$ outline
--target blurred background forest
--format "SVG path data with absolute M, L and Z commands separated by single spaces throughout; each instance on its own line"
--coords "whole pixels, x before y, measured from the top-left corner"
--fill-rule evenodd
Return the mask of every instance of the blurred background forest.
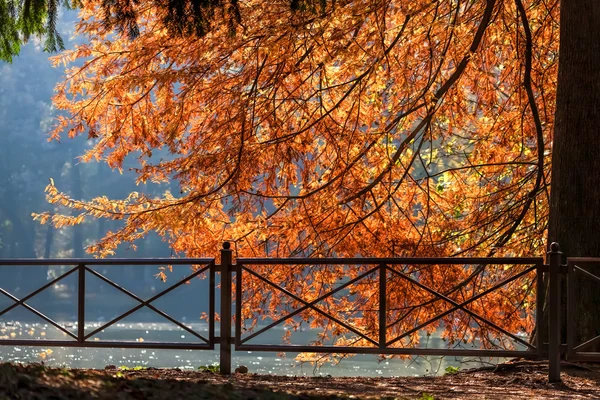
M 134 175 L 124 168 L 122 175 L 99 163 L 79 163 L 77 157 L 82 154 L 87 145 L 85 137 L 59 142 L 48 142 L 47 135 L 53 125 L 56 112 L 51 104 L 55 84 L 61 80 L 64 73 L 63 67 L 54 68 L 40 39 L 32 39 L 11 64 L 0 62 L 0 258 L 74 258 L 89 257 L 84 250 L 86 246 L 118 227 L 118 221 L 90 220 L 79 226 L 56 229 L 50 224 L 42 225 L 32 219 L 31 212 L 67 210 L 46 202 L 44 189 L 51 178 L 76 199 L 88 199 L 101 195 L 116 198 L 126 197 L 133 189 L 156 194 L 170 188 L 158 185 L 136 188 Z M 4 287 L 17 297 L 23 296 L 61 272 L 62 267 L 22 268 L 0 267 Z M 127 282 L 127 288 L 137 293 L 154 293 L 161 282 L 156 278 L 157 268 L 127 266 L 112 269 L 111 278 L 119 282 Z M 170 247 L 155 235 L 137 243 L 137 251 L 123 246 L 114 257 L 170 257 Z M 68 49 L 76 38 L 72 38 L 77 14 L 72 11 L 63 11 L 58 28 Z M 65 303 L 71 302 L 76 286 L 75 280 L 73 285 L 58 285 L 50 292 L 38 295 L 45 297 L 63 298 Z M 105 301 L 110 299 L 113 292 L 108 290 Z M 100 293 L 106 289 L 98 285 Z

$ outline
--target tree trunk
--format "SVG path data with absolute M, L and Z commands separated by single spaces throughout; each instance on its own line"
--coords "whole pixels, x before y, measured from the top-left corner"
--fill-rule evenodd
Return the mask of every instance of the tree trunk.
M 48 259 L 51 257 L 52 253 L 52 249 L 54 237 L 54 228 L 52 224 L 48 224 L 47 227 L 46 237 L 45 241 L 44 250 L 44 259 Z
M 549 243 L 558 242 L 564 255 L 570 257 L 600 257 L 600 45 L 600 0 L 571 0 L 561 2 L 559 67 L 553 148 L 549 231 L 548 235 Z M 576 317 L 577 331 L 576 344 L 600 334 L 600 284 L 588 280 L 580 285 Z M 600 264 L 589 271 L 600 276 Z
M 71 190 L 73 198 L 78 199 L 83 199 L 83 192 L 81 176 L 81 172 L 78 166 L 76 165 L 75 160 L 73 153 L 70 153 L 71 159 L 72 159 L 70 169 L 71 178 L 72 190 Z M 84 256 L 84 252 L 83 225 L 79 224 L 72 227 L 73 233 L 73 256 L 76 258 L 81 258 Z

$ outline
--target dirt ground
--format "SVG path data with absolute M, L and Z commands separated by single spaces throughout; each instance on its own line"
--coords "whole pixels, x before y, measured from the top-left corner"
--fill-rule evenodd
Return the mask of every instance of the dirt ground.
M 562 383 L 549 384 L 547 378 L 547 367 L 544 363 L 526 362 L 517 362 L 484 369 L 464 371 L 439 377 L 363 378 L 293 377 L 247 374 L 236 374 L 230 377 L 223 377 L 214 373 L 173 369 L 120 370 L 113 367 L 102 370 L 94 370 L 50 368 L 40 364 L 24 365 L 0 364 L 0 399 L 173 399 L 335 399 L 342 398 L 365 399 L 469 399 L 600 399 L 600 365 L 583 365 L 565 364 L 562 368 Z

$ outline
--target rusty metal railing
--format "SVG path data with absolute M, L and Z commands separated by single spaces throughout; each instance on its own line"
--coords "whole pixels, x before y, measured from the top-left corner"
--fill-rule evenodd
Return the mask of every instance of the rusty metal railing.
M 576 290 L 575 276 L 580 275 L 600 283 L 600 278 L 581 267 L 593 263 L 600 264 L 600 259 L 570 259 L 567 265 L 561 265 L 561 253 L 558 244 L 553 243 L 547 257 L 548 265 L 540 258 L 286 258 L 238 258 L 234 264 L 229 243 L 224 243 L 221 253 L 221 264 L 217 266 L 212 258 L 177 259 L 0 259 L 0 266 L 66 266 L 70 269 L 24 296 L 17 297 L 4 288 L 0 279 L 0 294 L 14 302 L 0 312 L 1 317 L 20 305 L 63 333 L 72 340 L 30 339 L 0 339 L 0 345 L 123 348 L 212 350 L 219 344 L 221 374 L 231 374 L 231 350 L 331 353 L 504 357 L 538 358 L 547 356 L 549 361 L 549 381 L 560 381 L 560 358 L 564 352 L 571 359 L 600 359 L 600 354 L 584 352 L 587 348 L 600 342 L 600 335 L 577 345 L 574 341 L 574 305 Z M 531 273 L 536 273 L 536 334 L 532 344 L 469 307 L 474 302 Z M 481 325 L 485 325 L 509 338 L 523 349 L 471 348 L 419 348 L 398 346 L 399 342 L 455 311 L 460 311 Z M 418 277 L 402 270 L 401 265 L 445 265 L 449 266 L 476 265 L 483 267 L 495 265 L 522 265 L 519 270 L 466 299 L 453 298 L 421 282 Z M 253 344 L 251 340 L 289 319 L 307 310 L 329 319 L 370 345 L 368 346 L 336 346 L 277 344 Z M 307 300 L 272 281 L 255 268 L 260 265 L 287 267 L 294 265 L 324 265 L 367 266 L 364 270 L 314 299 Z M 337 294 L 368 276 L 378 276 L 376 283 L 379 291 L 378 316 L 378 329 L 372 338 L 331 313 L 317 307 L 317 303 Z M 142 308 L 147 308 L 192 335 L 197 340 L 191 343 L 171 342 L 137 342 L 96 340 L 95 335 Z M 143 265 L 170 265 L 193 265 L 197 268 L 189 274 L 148 299 L 143 299 L 90 267 L 94 266 Z M 396 332 L 394 337 L 389 336 L 386 313 L 389 309 L 387 297 L 391 276 L 451 306 L 402 332 Z M 201 274 L 208 274 L 208 335 L 204 336 L 151 304 Z M 250 276 L 273 290 L 294 300 L 300 306 L 242 338 L 242 319 L 244 276 Z M 88 333 L 85 329 L 86 278 L 89 274 L 140 303 Z M 77 276 L 77 332 L 72 332 L 28 303 L 33 297 L 72 275 Z M 566 272 L 569 284 L 567 322 L 567 345 L 561 344 L 560 331 L 560 279 Z M 216 272 L 221 275 L 219 336 L 215 335 Z M 548 344 L 541 344 L 542 316 L 548 319 Z M 232 319 L 232 306 L 235 301 L 235 311 Z M 232 320 L 236 322 L 232 335 Z M 548 309 L 543 315 L 545 302 Z M 235 291 L 232 285 L 235 274 Z
M 578 336 L 576 331 L 579 311 L 577 302 L 580 297 L 578 294 L 580 289 L 579 278 L 582 278 L 591 284 L 598 285 L 600 289 L 600 276 L 596 273 L 589 272 L 596 270 L 600 272 L 600 258 L 568 258 L 567 263 L 567 288 L 568 292 L 567 297 L 566 323 L 567 329 L 567 352 L 566 356 L 569 361 L 593 361 L 597 362 L 600 358 L 600 353 L 596 350 L 600 341 L 600 335 L 593 337 L 583 338 L 577 339 Z M 589 308 L 590 304 L 586 304 L 589 313 Z M 595 310 L 596 316 L 600 310 Z
M 303 352 L 344 354 L 342 353 L 456 356 L 509 357 L 537 358 L 541 356 L 540 336 L 538 331 L 535 344 L 530 343 L 487 318 L 468 308 L 471 303 L 530 273 L 536 273 L 536 281 L 540 288 L 543 284 L 543 259 L 539 258 L 320 258 L 287 258 L 283 259 L 265 258 L 239 258 L 234 268 L 236 275 L 235 349 L 247 351 Z M 468 315 L 480 324 L 484 324 L 510 338 L 526 350 L 437 348 L 408 348 L 393 345 L 453 312 L 459 310 Z M 416 279 L 398 269 L 400 265 L 476 265 L 484 266 L 499 265 L 522 265 L 527 266 L 513 275 L 460 302 L 420 282 Z M 251 344 L 251 340 L 307 310 L 318 314 L 355 335 L 371 346 L 339 346 L 276 344 Z M 329 266 L 333 265 L 356 266 L 367 266 L 365 271 L 348 281 L 310 301 L 304 299 L 288 290 L 251 267 L 271 265 L 282 269 L 291 266 Z M 398 277 L 438 299 L 450 304 L 450 308 L 432 317 L 395 337 L 389 338 L 387 332 L 390 325 L 386 320 L 388 307 L 386 293 L 388 281 L 388 274 Z M 379 298 L 378 311 L 379 315 L 378 338 L 374 339 L 332 314 L 316 306 L 320 302 L 372 274 L 378 274 Z M 242 319 L 244 280 L 246 274 L 279 293 L 294 300 L 300 307 L 278 318 L 267 325 L 242 338 Z M 536 316 L 541 316 L 542 308 L 538 290 Z
M 63 333 L 72 340 L 34 339 L 0 339 L 0 345 L 50 346 L 73 347 L 166 349 L 214 349 L 214 312 L 215 266 L 214 259 L 193 259 L 0 259 L 0 266 L 56 266 L 71 267 L 71 269 L 20 298 L 0 286 L 0 293 L 15 303 L 0 311 L 0 318 L 20 305 Z M 97 340 L 96 335 L 144 307 L 167 320 L 192 335 L 198 341 L 189 343 L 171 342 L 146 342 L 110 341 Z M 95 266 L 115 267 L 125 265 L 185 265 L 196 266 L 196 270 L 149 298 L 145 300 L 90 267 Z M 208 327 L 208 338 L 202 335 L 153 305 L 152 303 L 203 273 L 208 273 L 209 278 Z M 86 284 L 86 277 L 89 273 L 120 292 L 137 301 L 139 304 L 122 313 L 88 333 L 85 332 Z M 77 334 L 74 333 L 27 303 L 35 296 L 62 281 L 73 274 L 77 275 Z

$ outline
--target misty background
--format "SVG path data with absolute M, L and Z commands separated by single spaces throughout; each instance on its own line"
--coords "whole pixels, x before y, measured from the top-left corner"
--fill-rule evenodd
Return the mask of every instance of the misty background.
M 158 195 L 168 189 L 170 185 L 135 185 L 135 175 L 128 170 L 136 160 L 125 166 L 122 175 L 101 163 L 80 163 L 77 158 L 88 146 L 85 135 L 72 140 L 64 137 L 60 142 L 46 140 L 57 113 L 52 104 L 53 89 L 62 80 L 65 72 L 62 66 L 54 68 L 48 58 L 53 55 L 43 52 L 43 40 L 33 37 L 11 64 L 0 62 L 0 259 L 25 258 L 75 258 L 92 257 L 85 252 L 85 247 L 119 227 L 120 221 L 88 220 L 80 226 L 56 229 L 50 224 L 41 225 L 31 217 L 31 213 L 45 211 L 67 213 L 71 211 L 59 205 L 46 203 L 44 189 L 52 178 L 58 188 L 76 199 L 89 199 L 101 195 L 119 199 L 135 190 Z M 23 297 L 48 281 L 69 270 L 68 266 L 48 266 L 24 267 L 0 266 L 1 286 L 16 297 Z M 116 282 L 142 297 L 149 297 L 166 288 L 166 284 L 157 279 L 158 266 L 126 266 L 94 268 Z M 90 317 L 108 320 L 113 312 L 104 312 L 98 308 L 116 308 L 125 310 L 138 303 L 105 283 L 89 278 L 88 291 L 94 292 Z M 69 319 L 77 313 L 66 309 L 75 306 L 77 282 L 75 274 L 31 299 L 43 302 L 52 301 L 54 318 Z M 172 257 L 169 245 L 154 234 L 138 242 L 135 251 L 124 244 L 114 257 L 127 258 Z M 58 29 L 68 49 L 78 40 L 74 36 L 77 12 L 62 10 Z M 195 304 L 191 301 L 180 302 L 181 296 L 188 296 L 178 290 L 178 296 L 171 296 L 164 306 L 182 315 L 205 307 L 204 297 Z M 20 307 L 0 317 L 0 320 L 38 320 L 36 316 Z M 189 265 L 176 268 L 173 278 L 190 273 Z M 135 319 L 154 319 L 151 313 L 135 312 Z M 5 296 L 0 296 L 0 307 L 4 308 L 14 302 Z

